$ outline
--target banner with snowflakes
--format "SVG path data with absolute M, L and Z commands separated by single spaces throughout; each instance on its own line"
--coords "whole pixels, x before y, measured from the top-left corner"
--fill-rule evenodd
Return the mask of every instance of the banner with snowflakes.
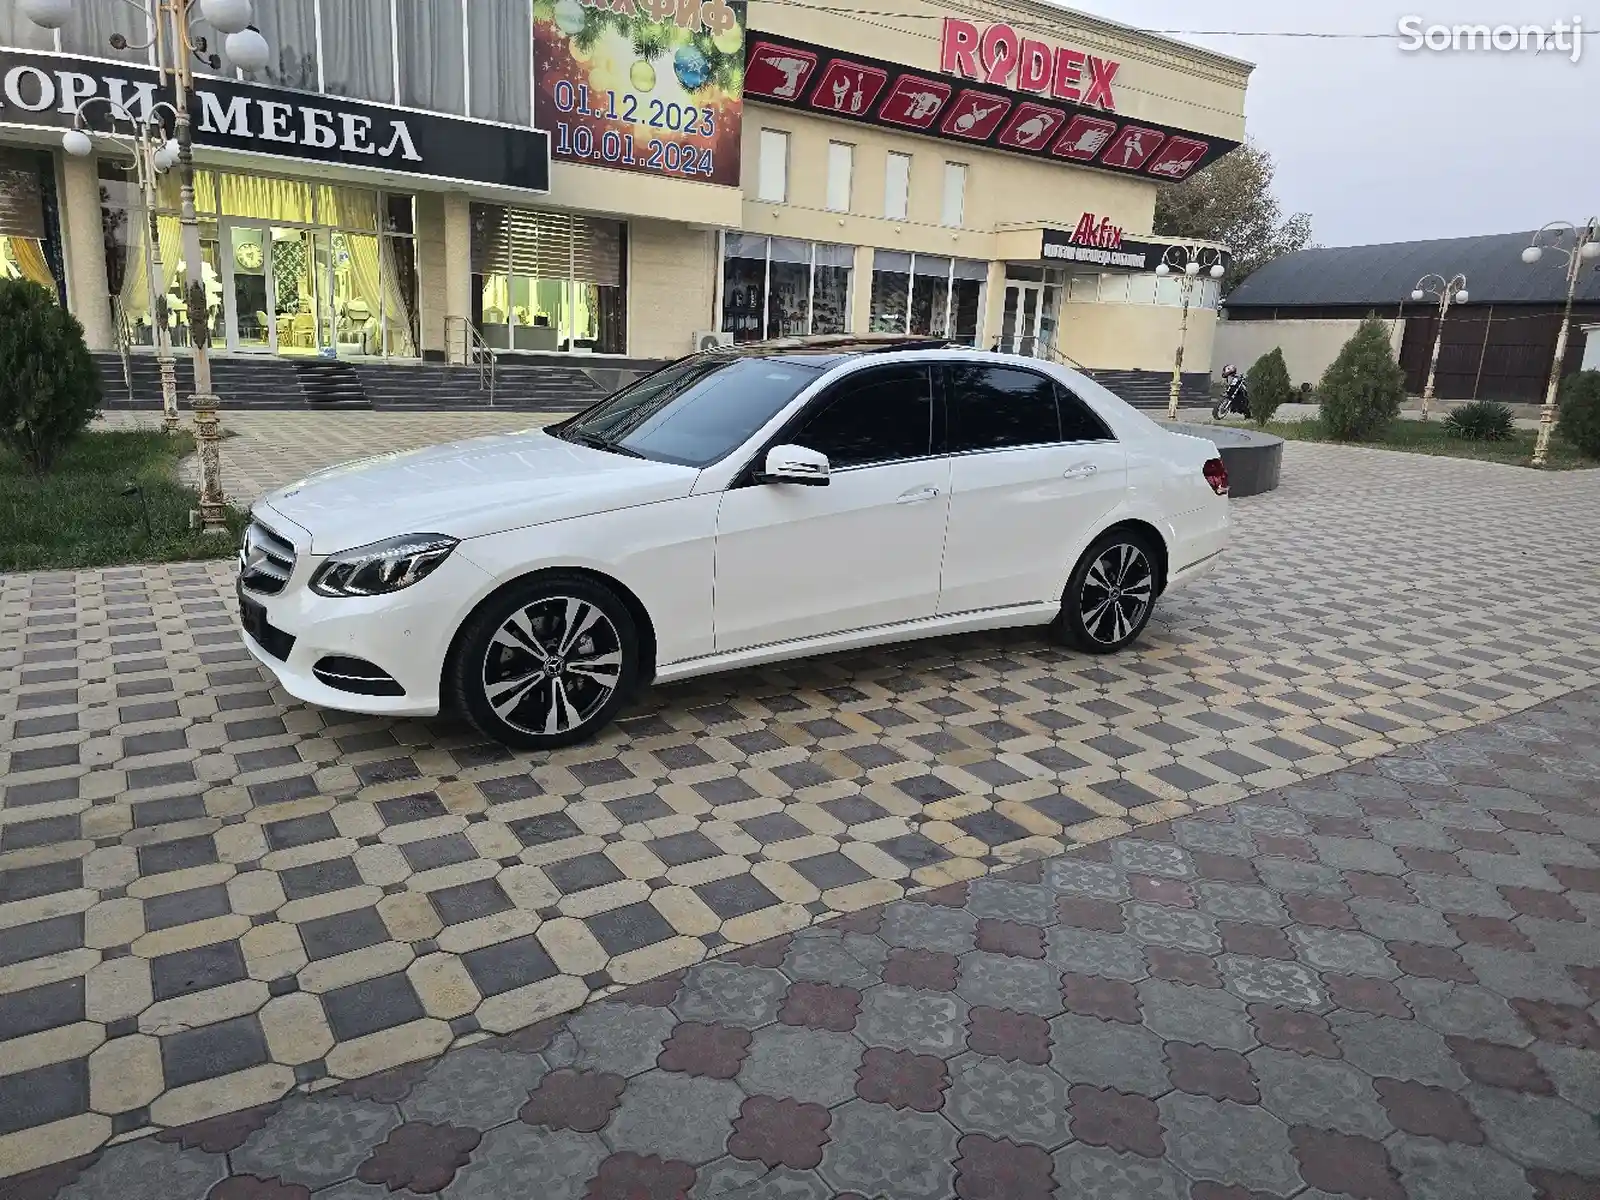
M 551 159 L 738 187 L 747 5 L 741 0 L 535 0 L 533 30 L 536 78 L 535 125 L 550 134 Z

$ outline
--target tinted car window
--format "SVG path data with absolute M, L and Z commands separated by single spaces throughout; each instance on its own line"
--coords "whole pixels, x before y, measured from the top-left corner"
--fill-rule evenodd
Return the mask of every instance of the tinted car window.
M 1062 441 L 1069 442 L 1116 440 L 1105 423 L 1083 400 L 1058 384 L 1056 392 L 1062 430 Z
M 950 435 L 952 452 L 1001 449 L 1006 447 L 1057 443 L 1061 438 L 1054 383 L 1046 377 L 1020 369 L 960 363 L 950 368 Z
M 646 458 L 696 467 L 711 465 L 744 443 L 819 377 L 820 371 L 812 366 L 777 359 L 696 357 L 675 363 L 647 377 L 552 431 L 565 440 L 611 448 Z
M 931 374 L 927 367 L 887 366 L 854 373 L 826 393 L 819 405 L 786 440 L 825 454 L 833 468 L 906 460 L 930 455 L 933 408 Z

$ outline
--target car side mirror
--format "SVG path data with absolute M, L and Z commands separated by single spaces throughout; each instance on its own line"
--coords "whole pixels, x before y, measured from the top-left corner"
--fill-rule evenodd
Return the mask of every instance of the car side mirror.
M 757 478 L 760 483 L 796 484 L 806 486 L 825 486 L 829 484 L 830 466 L 827 455 L 798 445 L 778 445 L 767 452 L 763 470 Z

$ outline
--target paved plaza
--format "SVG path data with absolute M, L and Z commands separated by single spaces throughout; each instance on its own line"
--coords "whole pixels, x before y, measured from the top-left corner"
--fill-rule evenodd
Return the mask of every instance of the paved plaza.
M 1191 1196 L 1187 1179 L 1244 1187 L 1271 1196 L 1594 1196 L 1522 1170 L 1597 1176 L 1594 696 L 1573 695 L 1600 682 L 1600 488 L 1591 472 L 1546 475 L 1486 464 L 1290 443 L 1280 491 L 1235 503 L 1235 544 L 1224 568 L 1159 609 L 1140 647 L 1112 660 L 1088 660 L 1028 632 L 927 642 L 738 674 L 652 692 L 597 744 L 551 755 L 519 755 L 448 720 L 395 722 L 312 710 L 275 690 L 238 642 L 228 563 L 0 577 L 0 1177 L 73 1161 L 34 1178 L 20 1196 Z M 491 419 L 386 414 L 240 414 L 228 448 L 240 475 L 265 488 L 352 454 L 489 430 Z M 308 438 L 283 422 L 329 421 L 302 456 L 268 453 Z M 1418 1190 L 1436 1179 L 1496 1179 L 1500 1191 Z M 1243 1200 L 1198 1181 L 1191 1200 Z

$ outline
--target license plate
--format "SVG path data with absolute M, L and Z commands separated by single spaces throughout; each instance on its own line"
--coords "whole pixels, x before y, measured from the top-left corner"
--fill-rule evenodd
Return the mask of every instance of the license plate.
M 267 623 L 265 607 L 245 597 L 241 586 L 237 589 L 241 625 L 247 633 L 259 643 L 262 639 Z

